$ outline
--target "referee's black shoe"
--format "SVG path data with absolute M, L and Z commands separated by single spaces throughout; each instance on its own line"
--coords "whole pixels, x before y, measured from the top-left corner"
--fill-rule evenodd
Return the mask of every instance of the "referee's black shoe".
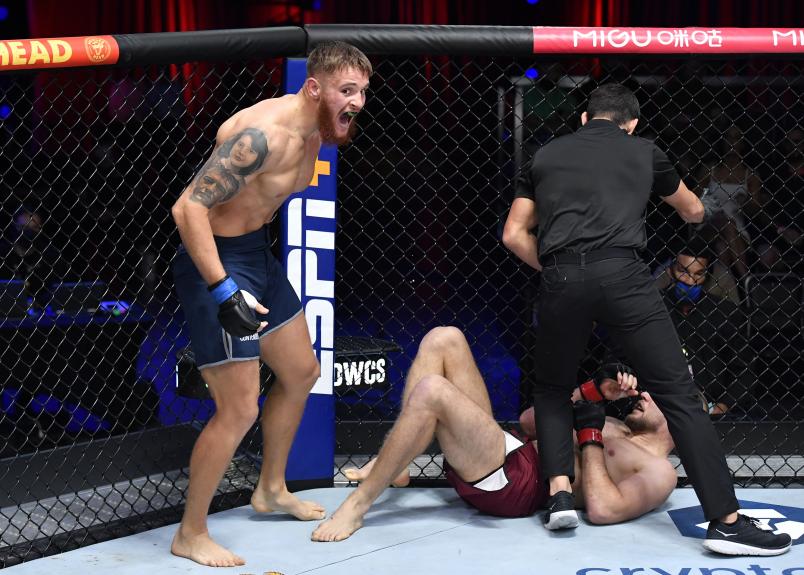
M 574 498 L 572 494 L 566 491 L 559 491 L 548 499 L 546 506 L 547 510 L 544 515 L 543 522 L 545 527 L 550 530 L 577 528 L 579 522 L 578 516 L 574 506 Z
M 755 519 L 739 514 L 737 521 L 731 524 L 727 524 L 717 520 L 711 521 L 708 527 L 704 548 L 717 553 L 728 555 L 753 556 L 771 556 L 783 554 L 790 549 L 792 542 L 790 535 L 785 533 L 775 534 L 771 531 L 761 529 Z

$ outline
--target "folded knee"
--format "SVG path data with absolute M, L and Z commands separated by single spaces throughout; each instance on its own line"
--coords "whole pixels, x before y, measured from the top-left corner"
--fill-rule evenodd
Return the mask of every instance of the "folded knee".
M 468 346 L 463 332 L 458 328 L 451 326 L 441 326 L 431 329 L 424 337 L 420 345 L 420 351 L 436 351 L 445 352 L 451 349 L 454 349 L 460 346 Z
M 437 375 L 427 375 L 421 379 L 413 390 L 408 398 L 408 407 L 412 408 L 427 409 L 435 409 L 444 404 L 452 387 L 449 381 L 442 377 Z

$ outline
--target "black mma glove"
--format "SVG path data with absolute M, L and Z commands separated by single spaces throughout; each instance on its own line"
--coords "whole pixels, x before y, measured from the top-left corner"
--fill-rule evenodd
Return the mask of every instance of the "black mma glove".
M 578 401 L 573 406 L 573 411 L 574 427 L 577 433 L 578 446 L 582 449 L 589 445 L 603 446 L 602 430 L 605 424 L 606 415 L 604 404 L 586 401 Z
M 617 382 L 617 374 L 620 373 L 633 375 L 633 370 L 628 366 L 622 363 L 608 363 L 601 366 L 594 375 L 593 378 L 583 383 L 579 387 L 579 391 L 583 400 L 595 402 L 605 401 L 605 397 L 602 390 L 602 382 L 606 379 L 611 379 Z
M 235 281 L 229 275 L 207 288 L 219 306 L 218 318 L 225 331 L 235 337 L 242 337 L 254 334 L 259 330 L 261 322 L 256 317 L 254 310 L 258 303 L 255 297 L 245 290 L 240 290 Z

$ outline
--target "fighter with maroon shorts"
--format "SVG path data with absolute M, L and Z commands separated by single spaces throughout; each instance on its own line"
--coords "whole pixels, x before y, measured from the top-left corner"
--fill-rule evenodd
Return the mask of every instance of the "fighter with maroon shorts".
M 333 515 L 317 527 L 311 536 L 314 541 L 339 541 L 347 538 L 362 526 L 362 520 L 371 505 L 389 484 L 402 487 L 409 482 L 408 464 L 425 450 L 435 435 L 444 454 L 447 479 L 462 499 L 484 513 L 507 517 L 530 516 L 547 501 L 547 483 L 539 477 L 539 459 L 536 442 L 519 438 L 503 430 L 494 419 L 488 394 L 467 342 L 461 331 L 452 327 L 438 327 L 424 337 L 408 374 L 400 415 L 376 458 L 360 469 L 351 469 L 344 472 L 349 479 L 361 482 Z M 608 366 L 594 379 L 574 391 L 580 442 L 576 458 L 576 503 L 586 507 L 590 522 L 611 523 L 636 517 L 660 505 L 676 485 L 676 472 L 667 457 L 673 445 L 663 416 L 647 394 L 643 394 L 625 423 L 605 416 L 602 400 L 638 395 L 635 378 L 625 366 Z M 521 417 L 522 429 L 529 433 L 534 429 L 532 408 Z M 599 449 L 604 442 L 611 447 L 607 450 Z

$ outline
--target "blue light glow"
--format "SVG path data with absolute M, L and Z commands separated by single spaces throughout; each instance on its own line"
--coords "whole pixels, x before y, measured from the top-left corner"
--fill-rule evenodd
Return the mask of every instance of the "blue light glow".
M 539 0 L 527 0 L 527 3 L 533 5 L 537 4 Z
M 528 68 L 525 72 L 525 76 L 530 79 L 534 79 L 538 78 L 539 74 L 538 70 L 534 68 Z
M 8 118 L 11 114 L 12 108 L 4 103 L 0 108 L 0 119 L 4 120 Z
M 0 5 L 0 21 L 3 21 L 7 19 L 9 15 L 9 11 L 7 7 L 3 5 Z

